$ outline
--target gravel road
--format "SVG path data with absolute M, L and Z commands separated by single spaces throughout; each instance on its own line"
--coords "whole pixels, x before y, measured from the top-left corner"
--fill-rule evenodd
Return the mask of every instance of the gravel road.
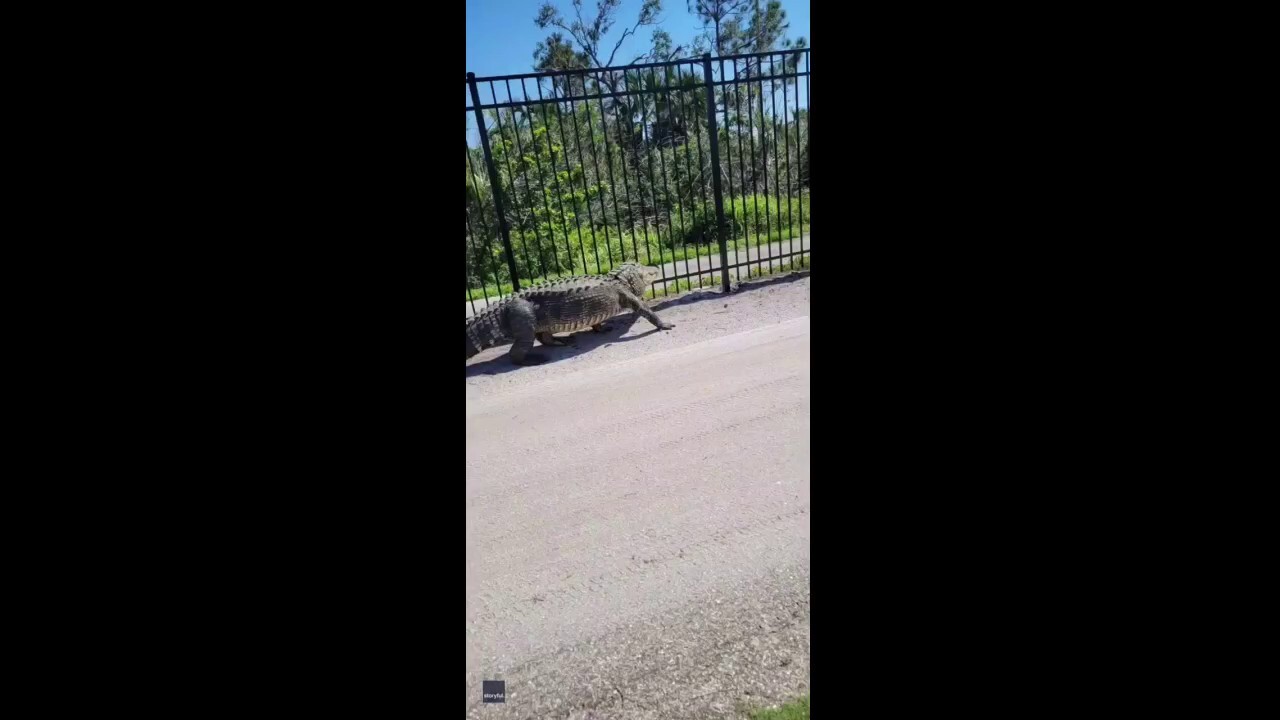
M 537 349 L 553 359 L 544 365 L 517 369 L 504 358 L 506 346 L 489 350 L 467 362 L 466 458 L 467 532 L 467 718 L 622 719 L 739 718 L 743 707 L 774 703 L 809 691 L 809 277 L 805 274 L 748 285 L 730 297 L 707 291 L 653 306 L 675 329 L 664 333 L 632 315 L 619 316 L 608 333 L 578 333 L 576 347 Z M 505 704 L 481 704 L 481 680 L 506 680 Z

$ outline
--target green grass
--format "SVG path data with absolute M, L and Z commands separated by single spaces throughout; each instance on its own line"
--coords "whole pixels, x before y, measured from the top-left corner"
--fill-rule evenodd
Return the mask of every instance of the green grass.
M 730 269 L 730 278 L 737 282 L 739 270 L 745 278 L 755 278 L 810 267 L 812 262 L 810 256 L 797 256 L 781 263 L 781 268 L 770 271 L 767 265 L 768 258 L 765 258 L 760 267 L 756 267 L 754 258 L 751 265 Z M 668 282 L 666 294 L 698 289 L 697 277 Z M 702 288 L 719 286 L 719 269 L 705 272 L 702 278 Z M 511 283 L 501 283 L 501 293 L 496 293 L 494 287 L 491 283 L 485 286 L 490 298 L 512 293 Z M 470 296 L 463 299 L 468 301 L 472 299 L 481 300 L 484 296 L 479 289 L 473 289 Z M 676 258 L 681 260 L 690 259 L 695 256 L 690 247 L 689 255 Z M 701 253 L 704 257 L 718 254 L 718 247 L 713 252 Z M 551 274 L 548 280 L 554 280 L 564 276 Z M 651 298 L 654 296 L 652 287 L 646 295 Z M 667 254 L 666 261 L 671 262 L 671 255 Z M 738 249 L 731 242 L 730 250 Z
M 678 261 L 692 260 L 698 257 L 710 257 L 719 255 L 718 245 L 713 244 L 708 246 L 690 246 L 676 249 L 673 253 L 664 249 L 661 262 L 655 252 L 651 257 L 654 265 Z M 759 246 L 778 241 L 774 233 L 767 236 L 754 236 L 747 241 L 741 239 L 728 243 L 728 251 L 733 251 Z M 496 292 L 494 283 L 486 283 L 483 293 L 479 288 L 472 289 L 469 296 L 464 295 L 464 301 L 483 298 L 486 291 L 490 297 L 512 293 L 512 286 L 508 281 L 500 284 L 501 292 Z M 574 275 L 595 274 L 594 257 L 588 252 L 588 270 L 561 274 L 550 273 L 546 277 L 546 281 L 553 281 L 560 278 Z M 602 256 L 601 261 L 601 271 L 607 273 L 612 266 Z M 641 249 L 641 260 L 648 264 L 649 260 Z M 803 227 L 802 233 L 808 233 L 809 226 L 807 222 Z M 631 244 L 627 243 L 629 261 L 635 259 L 630 257 Z M 800 235 L 788 235 L 783 241 Z M 533 284 L 526 280 L 523 287 Z M 620 258 L 614 265 L 621 264 Z M 708 282 L 704 276 L 704 286 Z M 697 286 L 695 277 L 693 287 Z M 544 282 L 540 278 L 536 282 Z M 638 245 L 643 247 L 643 242 Z
M 645 298 L 652 300 L 700 289 L 711 289 L 718 287 L 718 275 L 710 279 L 703 277 L 701 288 L 698 286 L 696 278 L 692 279 L 685 279 L 668 282 L 665 296 L 662 291 L 652 287 L 646 291 Z
M 767 263 L 762 263 L 760 267 L 753 265 L 730 269 L 731 281 L 738 282 L 738 272 L 742 270 L 742 280 L 753 279 L 790 272 L 795 270 L 810 269 L 812 264 L 810 256 L 797 256 L 785 261 L 777 261 L 773 268 L 768 267 Z M 659 287 L 651 287 L 644 296 L 651 300 L 699 289 L 696 278 L 684 279 L 668 282 L 666 296 Z M 720 274 L 718 269 L 702 278 L 702 289 L 717 289 L 720 285 Z
M 810 720 L 810 700 L 808 696 L 784 705 L 776 709 L 759 710 L 751 713 L 749 717 L 753 720 Z
M 742 280 L 753 279 L 799 270 L 811 269 L 812 261 L 811 256 L 796 256 L 784 261 L 775 261 L 775 265 L 771 268 L 764 262 L 758 267 L 753 265 L 730 269 L 730 281 L 737 282 L 741 271 Z M 644 297 L 651 300 L 658 299 L 700 289 L 715 289 L 720 287 L 720 274 L 718 268 L 703 275 L 701 286 L 699 286 L 697 277 L 670 281 L 666 283 L 667 289 L 665 295 L 660 286 L 648 288 Z M 511 293 L 510 285 L 505 285 L 504 294 Z M 482 296 L 477 295 L 477 300 Z
M 613 266 L 639 258 L 642 263 L 655 265 L 704 257 L 719 256 L 719 243 L 684 244 L 677 240 L 675 249 L 667 247 L 669 229 L 661 229 L 662 244 L 658 242 L 658 234 L 651 226 L 646 232 L 640 228 L 621 237 L 610 228 L 606 245 L 605 228 L 599 228 L 593 240 L 587 228 L 583 228 L 583 248 L 579 248 L 576 229 L 569 227 L 569 250 L 574 251 L 573 262 L 580 267 L 584 253 L 587 265 L 562 274 L 550 273 L 546 275 L 547 281 L 573 275 L 596 274 L 596 259 L 598 255 L 601 272 L 607 272 Z M 786 198 L 780 206 L 784 213 L 784 222 L 779 227 L 777 213 L 779 206 L 772 198 L 759 197 L 735 198 L 727 203 L 726 216 L 733 218 L 741 234 L 727 243 L 730 252 L 797 238 L 810 231 L 809 199 L 807 194 L 802 198 L 792 198 L 791 206 L 795 212 L 790 223 L 785 222 Z M 483 290 L 477 286 L 464 295 L 464 300 L 479 299 L 512 293 L 512 284 L 487 282 Z M 523 240 L 513 231 L 511 241 L 522 268 L 526 251 L 531 262 L 538 263 L 538 244 L 533 239 Z M 562 228 L 555 235 L 561 262 L 566 252 Z M 506 275 L 505 261 L 498 249 L 492 265 L 498 267 L 501 274 Z M 544 236 L 540 242 L 548 264 L 552 264 L 551 253 Z M 766 220 L 764 211 L 766 206 L 773 215 Z M 542 282 L 543 275 L 539 274 L 536 282 Z M 533 283 L 526 279 L 525 286 Z M 686 218 L 685 229 L 690 224 Z

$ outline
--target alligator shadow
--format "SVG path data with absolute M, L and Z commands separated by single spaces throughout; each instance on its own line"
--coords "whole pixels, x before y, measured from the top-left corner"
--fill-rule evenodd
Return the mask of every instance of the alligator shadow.
M 619 342 L 626 342 L 644 338 L 653 333 L 661 331 L 653 326 L 648 331 L 626 337 L 621 337 L 639 320 L 649 324 L 636 313 L 632 312 L 616 316 L 607 322 L 611 329 L 598 333 L 588 330 L 559 337 L 563 340 L 571 340 L 574 344 L 562 347 L 556 346 L 547 347 L 536 342 L 532 352 L 546 357 L 545 365 L 555 363 L 590 351 L 596 348 Z M 504 353 L 493 359 L 468 365 L 466 369 L 466 378 L 481 375 L 497 375 L 520 369 L 524 366 L 514 364 L 505 351 L 510 345 L 499 346 L 504 348 Z
M 640 315 L 634 312 L 616 315 L 608 321 L 610 329 L 604 332 L 581 331 L 561 339 L 572 338 L 574 344 L 563 347 L 546 347 L 536 342 L 532 352 L 546 357 L 544 365 L 561 361 L 610 344 L 641 339 L 660 330 L 652 326 L 645 332 L 626 337 L 621 337 L 638 321 L 648 324 Z M 524 367 L 513 363 L 504 351 L 510 347 L 509 343 L 502 347 L 503 353 L 493 359 L 472 364 L 466 367 L 466 377 L 504 374 Z M 649 301 L 649 307 L 656 312 L 673 307 L 711 300 L 724 300 L 726 296 L 719 290 L 700 290 L 667 299 L 657 299 Z M 764 278 L 741 283 L 735 287 L 734 295 L 786 283 L 794 282 L 810 276 L 810 271 L 802 270 L 783 275 Z

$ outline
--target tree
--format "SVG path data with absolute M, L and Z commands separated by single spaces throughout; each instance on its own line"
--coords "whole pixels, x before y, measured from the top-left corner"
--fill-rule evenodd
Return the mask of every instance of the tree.
M 769 0 L 762 8 L 760 0 L 688 0 L 688 11 L 702 22 L 704 35 L 720 56 L 759 53 L 782 49 L 799 50 L 805 47 L 805 40 L 802 36 L 793 41 L 784 37 L 790 28 L 779 0 Z M 769 141 L 778 131 L 774 119 L 766 116 L 763 108 L 764 92 L 767 86 L 771 105 L 778 81 L 794 86 L 796 78 L 768 81 L 763 76 L 795 73 L 801 53 L 783 55 L 780 66 L 774 57 L 745 59 L 740 63 L 733 60 L 733 77 L 741 79 L 761 78 L 760 82 L 747 82 L 744 92 L 734 92 L 731 98 L 722 94 L 722 100 L 734 117 L 726 120 L 727 124 L 759 139 L 759 153 L 751 168 L 750 185 L 754 190 L 760 176 L 765 172 L 771 150 Z
M 539 42 L 535 48 L 534 55 L 536 62 L 534 69 L 538 71 L 554 71 L 574 69 L 584 69 L 590 67 L 590 57 L 585 53 L 574 49 L 572 41 L 567 39 L 560 32 L 554 32 L 543 42 Z
M 655 29 L 651 38 L 652 49 L 647 57 L 649 62 L 665 62 L 683 58 L 689 55 L 684 45 L 673 46 L 671 37 L 665 30 Z M 698 55 L 703 52 L 697 38 L 692 48 L 692 55 Z
M 536 69 L 576 69 L 588 67 L 603 68 L 612 67 L 619 51 L 627 38 L 636 34 L 641 27 L 657 27 L 661 22 L 662 0 L 644 0 L 635 23 L 623 29 L 611 46 L 606 38 L 617 23 L 621 0 L 597 0 L 594 17 L 584 17 L 584 0 L 572 0 L 573 19 L 568 19 L 549 1 L 543 2 L 534 20 L 540 29 L 554 28 L 568 34 L 568 38 L 556 31 L 535 51 Z M 636 113 L 645 106 L 632 97 L 615 97 L 610 99 L 608 114 L 620 119 L 614 125 L 618 145 L 627 149 L 626 161 L 633 172 L 639 172 L 646 112 L 641 112 L 640 129 L 633 124 Z M 648 57 L 670 59 L 682 51 L 681 47 L 672 47 L 670 35 L 655 28 Z M 628 85 L 622 72 L 602 72 L 595 76 L 596 90 L 607 89 L 608 93 L 615 95 Z M 641 53 L 625 64 L 633 64 L 647 58 Z M 567 87 L 580 87 L 571 83 Z M 587 89 L 584 82 L 580 89 Z
M 688 11 L 703 22 L 703 31 L 717 55 L 723 56 L 737 54 L 750 44 L 750 40 L 744 31 L 743 23 L 752 9 L 752 0 L 688 0 Z
M 611 67 L 624 41 L 642 26 L 656 26 L 662 21 L 658 14 L 662 11 L 661 0 L 644 0 L 638 18 L 634 25 L 623 30 L 606 57 L 604 39 L 616 23 L 621 0 L 598 0 L 595 17 L 588 21 L 583 16 L 583 0 L 572 0 L 575 17 L 572 21 L 567 21 L 558 9 L 550 2 L 544 2 L 534 22 L 542 29 L 553 27 L 568 33 L 570 39 L 580 47 L 580 56 L 596 67 Z M 548 61 L 552 48 L 546 44 L 540 44 L 534 58 L 541 64 Z M 643 54 L 630 61 L 634 63 L 643 58 Z
M 546 42 L 539 43 L 535 51 L 536 70 L 552 70 L 602 68 L 611 67 L 627 37 L 635 35 L 640 27 L 660 25 L 661 0 L 644 0 L 635 23 L 622 31 L 606 57 L 606 37 L 616 24 L 622 0 L 597 0 L 595 17 L 588 19 L 583 16 L 584 0 L 571 0 L 575 19 L 569 20 L 549 1 L 544 1 L 534 21 L 540 29 L 555 28 L 568 34 L 568 39 L 559 32 L 553 32 Z M 596 76 L 597 85 L 603 84 L 614 95 L 623 87 L 623 77 L 618 73 L 604 72 Z M 655 55 L 660 52 L 670 53 L 670 36 L 656 29 L 652 39 L 654 44 L 650 54 Z M 611 103 L 618 113 L 628 118 L 632 116 L 635 108 L 620 98 Z M 558 87 L 582 90 L 585 95 L 586 84 L 585 77 L 569 83 L 559 82 Z M 633 146 L 635 142 L 628 132 L 628 136 L 619 140 Z M 639 54 L 627 64 L 634 64 L 646 57 Z
M 688 11 L 703 23 L 703 35 L 719 56 L 765 52 L 777 49 L 800 49 L 805 47 L 805 39 L 801 37 L 793 41 L 784 37 L 790 26 L 779 0 L 771 0 L 762 8 L 759 0 L 688 0 Z M 753 76 L 759 73 L 758 60 L 749 60 L 744 65 L 744 75 Z M 795 58 L 787 60 L 789 68 L 794 68 Z
M 574 49 L 572 41 L 567 39 L 560 32 L 553 32 L 546 40 L 537 44 L 534 54 L 536 71 L 559 71 L 591 68 L 591 58 L 585 53 Z M 585 86 L 585 78 L 581 76 L 558 76 L 553 79 L 553 87 L 559 92 L 567 95 L 581 94 Z
M 769 75 L 792 74 L 805 40 L 788 40 L 789 25 L 779 0 L 686 0 L 689 11 L 703 21 L 700 34 L 679 44 L 660 25 L 661 0 L 643 0 L 639 14 L 622 21 L 622 0 L 543 2 L 533 21 L 547 33 L 534 52 L 535 71 L 570 72 L 550 78 L 554 92 L 546 94 L 548 78 L 537 78 L 528 105 L 497 111 L 498 131 L 490 133 L 518 263 L 538 273 L 572 271 L 586 264 L 584 255 L 570 253 L 580 232 L 586 238 L 588 255 L 633 256 L 637 241 L 650 248 L 715 239 L 708 223 L 711 196 L 710 139 L 705 121 L 708 97 L 701 68 L 664 65 L 709 50 L 723 56 L 776 51 L 772 59 L 737 60 L 734 77 L 747 82 L 716 88 L 716 105 L 723 108 L 720 162 L 732 185 L 732 235 L 739 238 L 749 226 L 767 234 L 770 207 L 784 187 L 788 202 L 800 188 L 807 187 L 808 143 L 797 104 L 787 92 L 796 80 Z M 629 53 L 625 40 L 649 34 L 646 53 Z M 761 210 L 752 194 L 765 201 L 765 218 L 755 217 Z M 631 67 L 639 61 L 658 64 L 643 68 Z M 750 197 L 752 216 L 742 215 Z M 485 189 L 472 182 L 471 192 Z

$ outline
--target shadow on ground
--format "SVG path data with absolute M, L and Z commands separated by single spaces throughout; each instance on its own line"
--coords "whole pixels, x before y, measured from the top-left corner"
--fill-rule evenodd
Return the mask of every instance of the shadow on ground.
M 649 331 L 626 337 L 621 337 L 639 320 L 648 324 L 635 313 L 619 314 L 607 322 L 611 329 L 598 333 L 588 330 L 575 333 L 557 338 L 573 344 L 566 346 L 543 346 L 539 343 L 535 343 L 532 353 L 544 356 L 546 360 L 544 364 L 550 364 L 582 354 L 598 347 L 605 346 L 618 342 L 627 342 L 643 338 L 655 332 L 661 332 L 657 327 L 650 327 Z M 472 377 L 478 375 L 496 375 L 520 369 L 521 366 L 514 364 L 505 353 L 493 359 L 466 366 L 466 377 Z M 502 347 L 510 348 L 508 344 Z
M 664 299 L 660 296 L 649 302 L 649 306 L 656 312 L 666 308 L 709 300 L 724 299 L 724 293 L 718 289 L 701 289 L 679 296 Z M 793 282 L 810 276 L 811 270 L 802 270 L 783 275 L 773 276 L 762 279 L 746 281 L 740 284 L 730 279 L 734 294 L 761 289 L 781 284 Z
M 588 330 L 575 333 L 559 338 L 573 344 L 563 347 L 553 346 L 547 347 L 536 342 L 532 352 L 546 357 L 545 364 L 550 364 L 582 354 L 596 348 L 619 342 L 628 342 L 644 338 L 661 330 L 652 326 L 645 332 L 622 338 L 638 320 L 648 325 L 636 312 L 622 313 L 608 321 L 609 330 L 598 333 Z M 679 296 L 649 301 L 649 307 L 656 312 L 673 307 L 711 300 L 724 300 L 725 294 L 718 290 L 703 289 Z M 466 366 L 466 378 L 481 375 L 497 375 L 517 370 L 523 367 L 513 363 L 505 353 L 493 359 Z M 777 276 L 735 284 L 733 295 L 796 281 L 809 276 L 811 271 L 805 270 Z M 509 348 L 509 344 L 501 347 Z

